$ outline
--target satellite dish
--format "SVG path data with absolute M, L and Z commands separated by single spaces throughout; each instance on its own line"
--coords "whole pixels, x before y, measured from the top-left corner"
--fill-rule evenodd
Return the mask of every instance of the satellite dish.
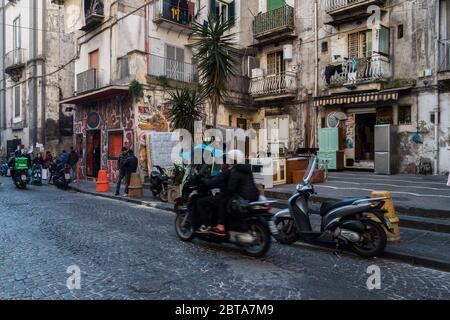
M 348 119 L 347 115 L 343 112 L 335 112 L 335 117 L 339 120 L 341 121 L 346 120 Z

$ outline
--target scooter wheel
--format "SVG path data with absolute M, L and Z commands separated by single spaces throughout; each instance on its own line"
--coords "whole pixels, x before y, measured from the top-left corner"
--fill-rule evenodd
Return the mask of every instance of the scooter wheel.
M 267 226 L 259 221 L 253 221 L 250 226 L 250 230 L 256 237 L 256 241 L 253 245 L 244 248 L 245 253 L 249 256 L 257 258 L 264 256 L 270 248 L 271 244 L 271 235 L 270 231 Z
M 297 232 L 294 220 L 291 218 L 278 218 L 275 220 L 275 224 L 277 228 L 279 233 L 276 235 L 274 235 L 274 237 L 279 243 L 289 245 L 294 243 L 298 241 L 299 240 L 299 236 Z
M 350 243 L 350 247 L 354 252 L 363 257 L 371 257 L 378 256 L 384 252 L 386 245 L 387 241 L 387 237 L 385 232 L 381 226 L 377 223 L 371 220 L 367 219 L 368 220 L 361 220 L 365 228 L 365 232 L 363 234 L 363 240 L 358 243 Z
M 175 221 L 175 230 L 177 234 L 177 235 L 181 240 L 186 242 L 190 241 L 194 238 L 195 234 L 194 232 L 194 228 L 189 218 L 185 221 L 186 214 L 177 214 Z M 183 226 L 183 222 L 185 222 L 184 224 Z
M 159 195 L 160 200 L 163 202 L 168 202 L 168 193 L 167 189 L 163 189 L 163 191 L 162 189 Z

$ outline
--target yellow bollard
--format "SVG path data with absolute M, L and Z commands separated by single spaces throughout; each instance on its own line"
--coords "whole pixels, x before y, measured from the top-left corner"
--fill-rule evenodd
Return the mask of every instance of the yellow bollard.
M 388 239 L 388 241 L 393 242 L 400 240 L 399 219 L 396 215 L 391 193 L 387 191 L 374 191 L 371 195 L 372 198 L 386 198 L 385 203 L 383 208 L 389 211 L 384 216 L 389 219 L 392 225 L 394 231 L 392 233 L 387 230 L 383 227 L 385 229 Z
M 143 194 L 143 190 L 142 181 L 140 175 L 137 173 L 132 173 L 130 180 L 129 191 L 129 196 L 133 198 L 142 198 Z

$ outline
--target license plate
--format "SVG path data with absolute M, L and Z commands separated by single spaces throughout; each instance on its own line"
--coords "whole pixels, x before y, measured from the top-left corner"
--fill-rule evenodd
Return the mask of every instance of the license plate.
M 65 179 L 68 180 L 70 179 L 70 174 L 65 173 L 67 174 L 65 174 Z
M 26 181 L 27 177 L 26 179 L 26 175 L 21 175 L 21 179 L 22 181 Z
M 271 232 L 273 235 L 277 235 L 279 232 L 273 221 L 270 221 L 269 224 L 269 228 Z

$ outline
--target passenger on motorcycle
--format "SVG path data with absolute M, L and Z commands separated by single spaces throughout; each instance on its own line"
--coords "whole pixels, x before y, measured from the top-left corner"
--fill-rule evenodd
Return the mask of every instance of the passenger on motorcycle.
M 213 185 L 219 183 L 221 187 L 221 192 L 214 198 L 207 197 L 199 200 L 199 207 L 203 208 L 207 208 L 214 205 L 216 210 L 210 212 L 217 212 L 217 225 L 210 232 L 216 235 L 225 236 L 226 234 L 225 227 L 226 217 L 228 212 L 229 204 L 232 199 L 245 200 L 251 202 L 259 200 L 259 192 L 254 180 L 251 165 L 245 163 L 245 156 L 240 150 L 231 150 L 227 155 L 228 161 L 232 161 L 233 165 L 230 169 L 224 172 L 218 177 L 204 184 L 207 184 Z

